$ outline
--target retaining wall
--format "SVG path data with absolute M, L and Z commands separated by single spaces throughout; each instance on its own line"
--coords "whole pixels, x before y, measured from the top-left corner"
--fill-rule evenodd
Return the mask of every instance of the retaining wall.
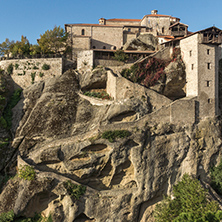
M 195 123 L 197 120 L 197 110 L 196 104 L 198 100 L 197 97 L 187 97 L 177 100 L 173 102 L 169 99 L 164 96 L 157 93 L 138 84 L 130 82 L 130 81 L 122 77 L 117 77 L 113 75 L 110 71 L 108 71 L 107 78 L 107 93 L 117 101 L 122 99 L 135 97 L 140 95 L 142 100 L 143 98 L 142 94 L 148 96 L 150 101 L 152 105 L 153 112 L 145 116 L 144 119 L 147 119 L 147 121 L 152 122 L 175 123 Z
M 12 71 L 11 77 L 15 84 L 22 88 L 25 88 L 29 86 L 35 82 L 47 79 L 53 77 L 62 75 L 63 69 L 63 65 L 64 63 L 62 58 L 38 58 L 34 59 L 18 59 L 6 60 L 0 61 L 0 67 L 6 71 L 8 67 L 11 63 L 13 66 L 13 73 Z M 45 63 L 51 67 L 47 70 L 42 69 L 42 68 Z

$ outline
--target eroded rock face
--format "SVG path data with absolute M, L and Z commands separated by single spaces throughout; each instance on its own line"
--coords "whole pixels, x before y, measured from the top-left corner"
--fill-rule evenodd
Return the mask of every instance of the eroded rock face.
M 148 51 L 154 51 L 156 48 L 158 43 L 158 39 L 154 36 L 151 34 L 141 34 L 143 35 L 139 35 L 137 38 L 133 39 L 126 43 L 125 44 L 123 47 L 123 50 L 129 50 Z
M 180 56 L 178 56 L 178 58 L 174 61 L 169 64 L 165 69 L 166 76 L 166 80 L 164 89 L 163 94 L 169 98 L 173 99 L 177 99 L 186 96 L 186 92 L 185 88 L 186 82 L 186 78 L 185 65 L 182 60 Z
M 221 146 L 220 121 L 216 119 L 207 119 L 195 125 L 173 125 L 169 123 L 162 123 L 161 119 L 154 122 L 149 122 L 150 104 L 146 101 L 139 101 L 139 96 L 102 106 L 92 105 L 89 100 L 80 97 L 77 93 L 80 87 L 75 72 L 69 71 L 62 76 L 48 82 L 37 84 L 24 92 L 24 115 L 17 130 L 13 145 L 19 152 L 18 161 L 18 167 L 22 164 L 27 164 L 33 166 L 36 172 L 36 179 L 32 181 L 25 181 L 21 179 L 11 180 L 7 183 L 0 195 L 0 212 L 5 212 L 13 209 L 16 214 L 20 213 L 27 216 L 31 216 L 36 212 L 47 216 L 51 214 L 54 222 L 91 221 L 137 221 L 144 222 L 153 220 L 152 213 L 155 204 L 161 200 L 163 194 L 169 194 L 174 184 L 181 178 L 184 173 L 190 173 L 202 180 L 207 180 L 210 166 L 217 163 L 220 159 L 221 153 Z M 64 182 L 69 180 L 75 184 L 80 184 L 86 187 L 86 191 L 78 200 L 71 196 L 65 187 Z M 130 136 L 123 138 L 118 138 L 111 142 L 101 136 L 105 130 L 129 130 Z M 155 101 L 155 95 L 151 98 Z
M 80 76 L 80 83 L 82 90 L 96 89 L 101 88 L 106 88 L 107 74 L 107 70 L 103 67 L 97 67 L 91 72 L 87 72 L 81 75 Z

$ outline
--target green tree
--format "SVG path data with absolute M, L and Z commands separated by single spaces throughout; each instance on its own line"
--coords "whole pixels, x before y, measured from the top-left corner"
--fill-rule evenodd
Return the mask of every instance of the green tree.
M 0 55 L 9 57 L 9 55 L 14 44 L 14 41 L 10 41 L 7 37 L 5 40 L 5 41 L 0 44 Z
M 31 45 L 30 48 L 30 55 L 34 55 L 41 54 L 41 49 L 39 45 L 35 44 L 36 45 Z
M 40 35 L 40 40 L 39 38 L 38 43 L 40 47 L 43 54 L 54 53 L 63 52 L 65 51 L 67 46 L 66 41 L 68 37 L 68 35 L 64 30 L 64 29 L 59 26 L 55 26 L 53 30 L 47 30 L 44 34 Z
M 173 187 L 173 194 L 174 198 L 166 197 L 164 199 L 160 204 L 156 206 L 155 215 L 156 221 L 161 222 L 168 222 L 172 221 L 175 222 L 186 221 L 191 222 L 212 221 L 219 222 L 221 218 L 221 211 L 218 210 L 218 206 L 216 202 L 212 201 L 211 202 L 207 200 L 207 193 L 201 186 L 198 180 L 193 178 L 189 175 L 185 174 L 182 179 L 178 184 Z
M 30 46 L 31 46 L 28 40 L 25 36 L 22 35 L 21 37 L 21 41 L 17 41 L 12 45 L 11 50 L 12 55 L 16 56 L 19 55 L 26 55 L 24 56 L 30 55 Z
M 214 189 L 215 189 L 218 194 L 222 195 L 222 159 L 217 167 L 213 167 L 211 170 L 211 184 Z
M 114 52 L 114 59 L 121 62 L 126 62 L 128 58 L 129 58 L 127 54 L 125 54 L 123 50 L 118 50 Z

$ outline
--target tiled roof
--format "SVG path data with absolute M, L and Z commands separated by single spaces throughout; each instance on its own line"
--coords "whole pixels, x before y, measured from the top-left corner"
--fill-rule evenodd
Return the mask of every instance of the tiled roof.
M 172 17 L 168 15 L 154 14 L 150 14 L 145 16 L 154 17 Z
M 175 41 L 176 41 L 184 39 L 196 34 L 199 33 L 203 32 L 209 29 L 214 28 L 218 30 L 218 31 L 222 31 L 222 30 L 213 26 L 214 27 L 210 27 L 206 29 L 201 30 L 194 32 L 188 32 L 188 35 L 187 35 L 183 37 L 178 37 L 174 39 L 173 39 L 170 41 L 168 42 Z M 164 44 L 163 42 L 162 44 Z
M 160 35 L 162 36 L 156 36 L 160 38 L 170 39 L 174 39 L 174 36 L 164 36 Z
M 117 27 L 121 28 L 124 26 L 120 25 L 107 25 L 93 24 L 85 24 L 82 23 L 78 24 L 65 24 L 65 26 L 88 26 L 93 27 L 91 26 L 96 27 Z
M 125 22 L 123 21 L 128 22 L 139 22 L 142 20 L 138 19 L 119 19 L 115 18 L 113 19 L 108 19 L 105 21 L 120 21 Z
M 146 17 L 166 17 L 176 19 L 177 19 L 181 20 L 178 18 L 167 15 L 155 14 L 148 14 L 150 15 L 145 15 L 142 19 L 142 20 Z
M 168 28 L 170 28 L 175 26 L 179 24 L 183 26 L 187 26 L 187 27 L 189 26 L 183 23 L 177 22 L 175 23 Z

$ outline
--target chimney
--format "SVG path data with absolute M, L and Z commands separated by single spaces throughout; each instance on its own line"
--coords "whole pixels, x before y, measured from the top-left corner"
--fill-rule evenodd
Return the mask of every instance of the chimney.
M 151 13 L 153 15 L 158 13 L 158 10 L 152 10 Z
M 106 19 L 102 18 L 99 19 L 99 24 L 102 25 L 106 25 Z

